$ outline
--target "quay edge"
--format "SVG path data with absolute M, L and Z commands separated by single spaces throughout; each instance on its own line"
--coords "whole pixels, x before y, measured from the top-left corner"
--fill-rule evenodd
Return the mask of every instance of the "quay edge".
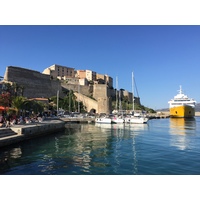
M 12 126 L 14 127 L 0 129 L 0 136 L 4 133 L 3 132 L 7 131 L 7 136 L 0 137 L 0 143 L 0 147 L 2 147 L 10 145 L 16 143 L 33 138 L 50 134 L 56 131 L 61 131 L 65 129 L 65 122 L 58 120 L 49 120 L 41 123 L 33 124 L 18 125 Z

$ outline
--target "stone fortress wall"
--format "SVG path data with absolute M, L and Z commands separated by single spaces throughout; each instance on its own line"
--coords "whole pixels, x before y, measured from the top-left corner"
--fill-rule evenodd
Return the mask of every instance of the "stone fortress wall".
M 108 104 L 107 99 L 109 99 L 107 90 L 107 85 L 97 86 L 96 87 L 92 86 L 81 86 L 78 89 L 78 85 L 74 85 L 64 84 L 62 83 L 58 80 L 51 80 L 49 75 L 46 75 L 41 73 L 37 71 L 32 70 L 19 67 L 9 66 L 8 66 L 5 73 L 4 77 L 4 81 L 7 82 L 15 82 L 20 85 L 24 87 L 24 91 L 23 95 L 28 98 L 39 98 L 37 97 L 49 98 L 53 96 L 56 96 L 59 89 L 59 93 L 60 97 L 64 97 L 65 94 L 61 92 L 64 88 L 68 90 L 72 90 L 76 92 L 76 96 L 78 96 L 77 92 L 79 91 L 81 94 L 79 97 L 83 102 L 87 108 L 88 112 L 92 109 L 93 109 L 98 113 L 105 113 L 109 114 L 111 111 L 111 107 L 109 103 Z M 94 98 L 98 99 L 96 101 L 86 96 L 91 96 L 91 94 L 95 94 Z
M 15 82 L 20 85 L 24 86 L 24 90 L 23 95 L 28 98 L 49 98 L 57 95 L 57 91 L 59 90 L 59 96 L 63 98 L 66 95 L 61 91 L 66 90 L 73 90 L 76 94 L 76 96 L 79 96 L 80 100 L 83 100 L 83 104 L 86 106 L 88 111 L 94 109 L 98 113 L 104 113 L 108 114 L 111 113 L 112 105 L 112 99 L 116 95 L 114 89 L 110 89 L 106 84 L 96 84 L 88 86 L 84 86 L 80 85 L 81 86 L 66 83 L 58 80 L 52 80 L 50 75 L 43 74 L 37 71 L 32 70 L 19 67 L 8 66 L 5 73 L 4 78 L 4 82 Z M 96 101 L 90 98 L 88 97 L 92 97 L 96 99 Z M 80 93 L 82 95 L 79 95 L 76 93 Z M 135 99 L 138 100 L 140 99 Z
M 48 75 L 43 74 L 37 71 L 32 70 L 19 67 L 16 67 L 10 66 L 6 68 L 6 71 L 4 77 L 4 81 L 12 82 L 16 82 L 20 85 L 24 86 L 24 96 L 28 98 L 34 98 L 38 97 L 43 98 L 41 97 L 48 98 L 54 96 L 56 96 L 58 90 L 62 91 L 61 90 L 61 86 L 59 81 L 57 80 L 50 80 L 50 76 Z
M 76 92 L 74 93 L 77 98 L 77 100 L 83 102 L 83 105 L 86 106 L 87 112 L 96 111 L 98 113 L 99 113 L 98 104 L 98 102 L 80 93 Z
M 81 85 L 79 86 L 75 84 L 62 83 L 61 81 L 61 86 L 66 89 L 69 90 L 73 90 L 74 92 L 78 92 L 87 96 L 91 96 L 93 93 L 93 86 L 85 86 Z

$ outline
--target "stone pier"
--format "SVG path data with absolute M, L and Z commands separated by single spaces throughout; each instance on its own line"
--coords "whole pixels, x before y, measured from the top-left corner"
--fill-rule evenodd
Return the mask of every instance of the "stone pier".
M 36 137 L 45 135 L 59 131 L 61 131 L 65 129 L 65 122 L 58 120 L 48 120 L 41 123 L 37 123 L 20 125 L 15 125 L 10 128 L 1 128 L 0 131 L 0 147 L 6 146 L 29 139 Z

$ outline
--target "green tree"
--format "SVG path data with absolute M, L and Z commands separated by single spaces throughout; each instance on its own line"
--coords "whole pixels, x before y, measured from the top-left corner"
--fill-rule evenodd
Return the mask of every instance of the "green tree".
M 74 94 L 73 90 L 69 90 L 66 94 L 64 98 L 59 98 L 59 103 L 58 101 L 59 107 L 60 108 L 61 108 L 70 112 L 77 112 L 78 110 L 78 104 L 80 107 L 80 112 L 85 112 L 86 108 L 84 107 L 83 102 L 79 102 L 79 104 L 76 97 Z M 55 110 L 57 110 L 57 96 L 54 96 L 49 99 L 50 104 L 49 102 L 49 105 Z
M 19 112 L 19 111 L 23 109 L 24 103 L 26 100 L 27 99 L 21 96 L 17 96 L 18 97 L 14 97 L 12 100 L 11 106 L 16 110 L 18 116 Z
M 40 113 L 44 111 L 44 107 L 41 103 L 37 102 L 34 100 L 25 100 L 23 103 L 22 108 L 24 111 L 27 111 L 36 113 Z
M 6 107 L 10 107 L 11 103 L 11 94 L 8 92 L 3 92 L 5 93 L 0 94 L 0 105 Z

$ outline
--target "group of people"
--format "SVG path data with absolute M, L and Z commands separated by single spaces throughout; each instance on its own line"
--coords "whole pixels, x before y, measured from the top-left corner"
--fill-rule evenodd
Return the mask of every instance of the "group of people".
M 11 125 L 12 121 L 11 120 L 11 116 L 9 115 L 5 116 L 5 117 L 2 115 L 0 115 L 0 127 L 9 127 Z
M 0 114 L 0 128 L 3 127 L 9 128 L 10 127 L 16 124 L 26 124 L 35 122 L 39 122 L 43 121 L 44 117 L 45 116 L 41 117 L 43 116 L 29 117 L 24 117 L 20 116 L 18 117 L 15 115 L 8 115 L 4 116 Z

